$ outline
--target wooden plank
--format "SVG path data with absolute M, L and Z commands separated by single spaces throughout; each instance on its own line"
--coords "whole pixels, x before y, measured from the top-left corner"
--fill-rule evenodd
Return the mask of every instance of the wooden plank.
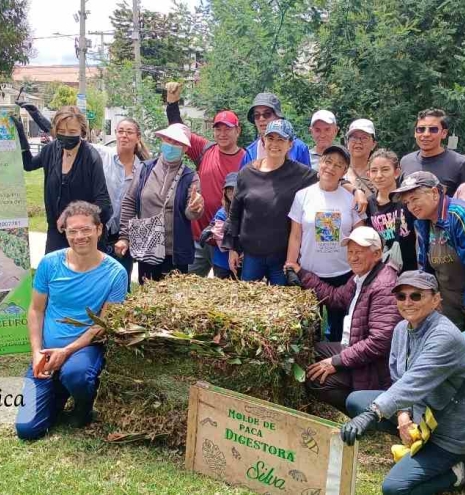
M 198 383 L 197 385 L 190 388 L 189 398 L 188 419 L 188 430 L 186 442 L 186 451 L 185 466 L 187 470 L 194 470 L 196 440 L 198 420 L 198 413 L 199 395 L 200 387 Z
M 234 486 L 242 486 L 267 495 L 283 494 L 302 495 L 354 495 L 355 486 L 354 482 L 356 457 L 356 450 L 342 443 L 338 425 L 306 414 L 217 387 L 194 385 L 195 393 L 191 390 L 190 403 L 195 411 L 189 413 L 188 451 L 186 455 L 186 467 L 224 481 Z M 197 424 L 192 423 L 195 416 Z

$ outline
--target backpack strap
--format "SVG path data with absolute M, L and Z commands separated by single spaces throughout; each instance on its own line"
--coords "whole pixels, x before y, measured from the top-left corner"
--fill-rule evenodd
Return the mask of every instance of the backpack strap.
M 194 162 L 197 168 L 199 167 L 201 163 L 206 152 L 218 143 L 210 141 L 206 143 L 201 152 L 199 156 Z
M 138 186 L 136 192 L 136 214 L 138 218 L 140 218 L 141 202 L 141 197 L 142 191 L 152 171 L 158 160 L 158 157 L 154 159 L 146 162 L 142 162 L 142 166 L 141 166 Z

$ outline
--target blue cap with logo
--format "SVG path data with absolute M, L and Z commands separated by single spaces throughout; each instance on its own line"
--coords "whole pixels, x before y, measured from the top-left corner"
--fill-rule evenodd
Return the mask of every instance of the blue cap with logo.
M 288 140 L 294 140 L 294 130 L 292 124 L 288 120 L 284 119 L 279 119 L 273 121 L 268 124 L 265 132 L 265 136 L 266 136 L 272 133 L 275 133 Z

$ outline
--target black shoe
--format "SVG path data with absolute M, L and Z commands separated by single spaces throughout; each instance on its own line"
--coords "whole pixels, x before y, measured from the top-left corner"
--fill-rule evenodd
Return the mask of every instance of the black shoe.
M 90 409 L 88 406 L 84 407 L 76 405 L 70 415 L 69 422 L 69 426 L 76 428 L 83 428 L 91 424 L 94 419 L 94 412 L 91 406 Z

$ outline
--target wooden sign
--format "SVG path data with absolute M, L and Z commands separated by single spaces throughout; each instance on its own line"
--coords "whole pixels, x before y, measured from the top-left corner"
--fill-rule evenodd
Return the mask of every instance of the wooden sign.
M 200 381 L 190 389 L 186 462 L 187 469 L 197 471 L 236 486 L 246 487 L 260 494 L 325 495 L 353 495 L 355 491 L 357 448 L 346 446 L 340 438 L 339 426 L 335 423 L 277 405 L 217 387 Z

